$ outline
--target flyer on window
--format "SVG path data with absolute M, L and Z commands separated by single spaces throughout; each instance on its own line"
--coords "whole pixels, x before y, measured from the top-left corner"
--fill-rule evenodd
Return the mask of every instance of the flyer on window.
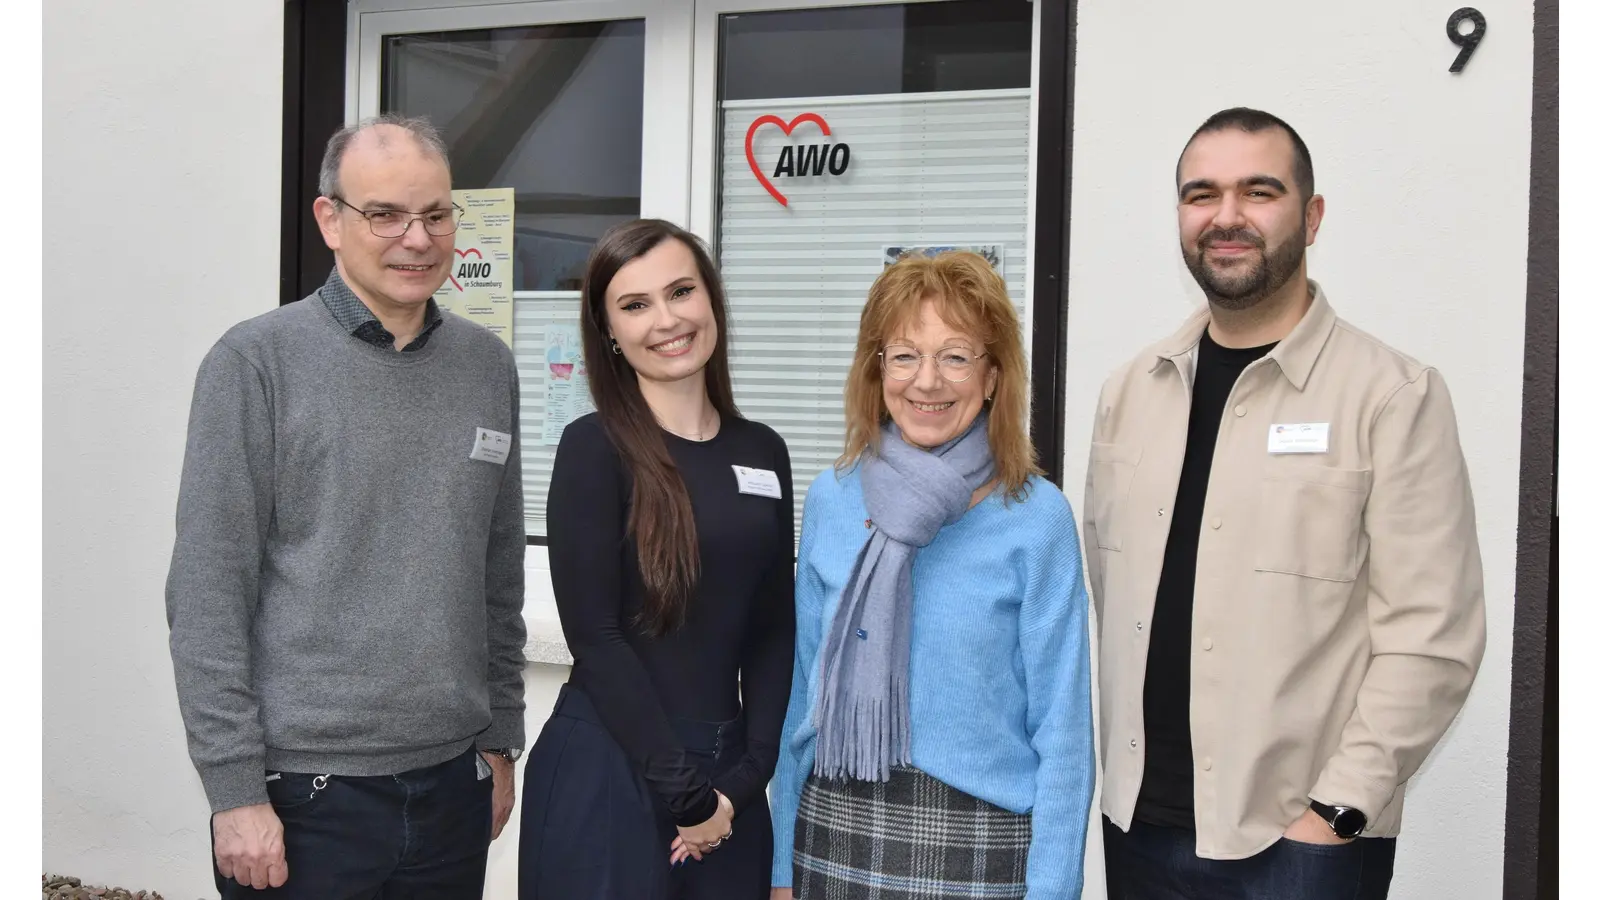
M 986 244 L 956 245 L 949 245 L 887 245 L 882 248 L 884 268 L 890 267 L 901 258 L 912 255 L 920 255 L 930 257 L 957 250 L 964 250 L 974 252 L 986 259 L 1000 276 L 1004 280 L 1004 244 Z
M 515 203 L 515 188 L 455 189 L 452 199 L 461 209 L 449 276 L 433 297 L 440 306 L 484 326 L 503 339 L 509 348 L 513 345 L 513 226 Z
M 547 324 L 544 329 L 545 362 L 544 366 L 545 386 L 542 444 L 557 445 L 567 424 L 593 411 L 593 407 L 583 355 L 580 331 L 578 325 Z

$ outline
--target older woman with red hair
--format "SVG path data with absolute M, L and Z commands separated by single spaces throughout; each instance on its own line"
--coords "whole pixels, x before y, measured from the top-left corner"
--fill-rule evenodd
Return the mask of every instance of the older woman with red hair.
M 773 898 L 871 898 L 918 900 L 963 897 L 1077 897 L 1081 889 L 1083 853 L 1094 779 L 1086 596 L 1074 516 L 1059 490 L 1040 476 L 1027 430 L 1026 362 L 1018 320 L 1001 277 L 976 253 L 902 259 L 883 273 L 868 294 L 846 392 L 847 447 L 838 465 L 818 475 L 807 496 L 796 573 L 796 662 L 772 799 L 775 840 Z

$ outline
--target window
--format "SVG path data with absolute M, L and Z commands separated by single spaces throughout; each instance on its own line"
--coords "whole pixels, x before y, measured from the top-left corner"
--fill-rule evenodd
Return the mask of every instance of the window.
M 584 266 L 592 246 L 608 227 L 640 217 L 645 75 L 645 25 L 640 19 L 384 35 L 382 42 L 381 110 L 428 116 L 441 130 L 449 146 L 456 188 L 514 187 L 513 342 L 522 387 L 521 430 L 527 532 L 536 538 L 545 535 L 544 508 L 559 427 L 548 427 L 554 405 L 575 417 L 589 409 L 586 396 L 550 376 L 553 370 L 571 374 Z
M 729 299 L 733 382 L 741 412 L 776 429 L 789 443 L 797 495 L 842 452 L 844 424 L 841 400 L 865 297 L 874 279 L 897 254 L 957 247 L 979 250 L 999 269 L 1025 323 L 1029 255 L 1031 5 L 1021 0 L 958 0 L 951 2 L 724 15 L 720 22 L 717 249 Z

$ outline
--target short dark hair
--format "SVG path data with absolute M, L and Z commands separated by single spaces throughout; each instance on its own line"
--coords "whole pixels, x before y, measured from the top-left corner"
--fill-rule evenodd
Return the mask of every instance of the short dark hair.
M 1314 173 L 1311 157 L 1308 148 L 1295 129 L 1282 119 L 1268 112 L 1244 107 L 1236 107 L 1217 112 L 1202 123 L 1191 136 L 1180 154 L 1177 170 L 1181 170 L 1182 156 L 1199 135 L 1237 129 L 1251 134 L 1275 128 L 1283 130 L 1289 137 L 1294 150 L 1293 177 L 1306 203 L 1315 194 Z M 1177 185 L 1182 185 L 1181 173 L 1175 173 Z

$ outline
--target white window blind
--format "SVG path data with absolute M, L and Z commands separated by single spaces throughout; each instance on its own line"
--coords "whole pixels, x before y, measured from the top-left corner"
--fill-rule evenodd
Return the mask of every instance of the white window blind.
M 732 375 L 738 405 L 745 416 L 775 428 L 787 441 L 794 472 L 797 523 L 807 486 L 818 473 L 835 462 L 843 447 L 843 392 L 867 291 L 884 266 L 885 246 L 1002 246 L 1003 276 L 1021 318 L 1024 313 L 1029 183 L 1029 90 L 1008 90 L 769 101 L 729 101 L 722 104 L 719 264 L 729 297 Z M 842 174 L 773 176 L 788 146 L 798 164 L 812 146 L 839 143 L 849 146 L 849 164 Z M 778 124 L 763 124 L 752 137 L 755 162 L 789 204 L 781 205 L 756 178 L 745 154 L 750 124 L 769 114 L 789 123 L 804 113 L 815 113 L 827 123 L 832 136 L 824 136 L 816 122 L 802 121 L 787 136 Z
M 543 443 L 546 414 L 546 381 L 548 370 L 546 363 L 545 325 L 556 324 L 576 326 L 580 319 L 581 297 L 580 292 L 515 292 L 514 300 L 513 349 L 519 372 L 523 481 L 526 534 L 544 537 L 547 533 L 545 509 L 556 445 Z

